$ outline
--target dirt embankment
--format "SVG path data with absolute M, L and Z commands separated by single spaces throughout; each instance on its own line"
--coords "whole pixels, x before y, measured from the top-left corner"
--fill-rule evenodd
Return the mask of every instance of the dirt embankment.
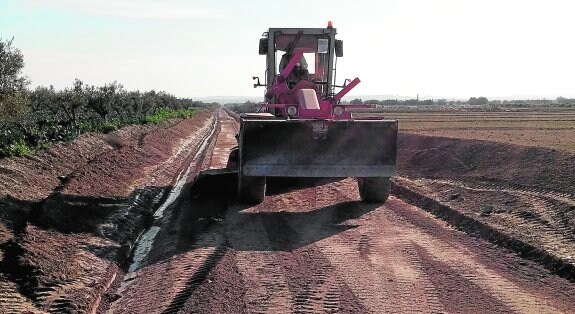
M 513 182 L 524 186 L 537 187 L 568 193 L 575 194 L 575 173 L 572 168 L 575 163 L 575 154 L 546 148 L 522 146 L 485 141 L 465 139 L 458 139 L 407 134 L 401 134 L 398 143 L 399 150 L 398 161 L 398 167 L 403 175 L 412 176 L 422 176 L 430 178 L 462 177 L 460 176 L 480 178 L 488 180 Z
M 575 174 L 572 170 L 575 160 L 575 154 L 546 148 L 530 147 L 476 140 L 435 137 L 412 134 L 401 134 L 399 140 L 398 167 L 400 176 L 396 180 L 395 194 L 449 221 L 456 226 L 513 249 L 525 257 L 537 260 L 562 275 L 575 281 Z
M 200 143 L 216 125 L 214 112 L 204 111 L 187 120 L 166 122 L 153 126 L 131 126 L 107 135 L 87 134 L 70 143 L 58 144 L 45 151 L 27 158 L 12 158 L 0 160 L 0 308 L 9 312 L 32 311 L 91 311 L 119 270 L 118 266 L 130 253 L 132 244 L 139 231 L 149 222 L 155 206 L 160 202 L 178 174 L 183 170 Z

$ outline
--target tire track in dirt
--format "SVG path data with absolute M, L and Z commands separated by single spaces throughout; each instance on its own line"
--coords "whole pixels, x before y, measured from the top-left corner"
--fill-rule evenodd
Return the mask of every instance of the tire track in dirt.
M 451 277 L 455 274 L 464 277 L 472 284 L 482 288 L 490 296 L 495 297 L 507 306 L 517 312 L 530 312 L 535 311 L 539 313 L 570 312 L 573 301 L 574 285 L 568 281 L 558 277 L 536 264 L 519 258 L 511 252 L 492 244 L 470 237 L 463 233 L 454 231 L 445 222 L 435 219 L 430 219 L 431 214 L 424 212 L 419 208 L 398 200 L 388 205 L 395 215 L 407 220 L 408 228 L 418 239 L 418 245 L 426 249 L 426 253 L 421 256 L 432 256 L 434 261 L 446 264 L 453 271 L 442 274 L 442 278 Z
M 276 253 L 281 261 L 282 266 L 287 270 L 286 275 L 289 280 L 289 287 L 294 295 L 294 301 L 293 312 L 298 313 L 331 313 L 343 311 L 340 304 L 343 300 L 341 290 L 348 288 L 341 285 L 334 275 L 333 267 L 329 262 L 314 245 L 305 246 L 294 249 L 289 252 L 283 252 L 286 248 L 274 240 L 274 248 L 280 251 Z M 280 236 L 285 237 L 288 235 L 289 242 L 288 246 L 298 245 L 303 241 L 282 216 L 277 218 L 268 220 L 265 225 L 268 235 L 276 239 Z
M 465 178 L 461 179 L 452 178 L 448 179 L 421 179 L 433 182 L 457 186 L 468 189 L 473 190 L 500 192 L 506 192 L 512 194 L 518 194 L 541 198 L 550 199 L 570 205 L 575 205 L 575 196 L 569 193 L 559 192 L 538 187 L 524 186 L 510 182 L 495 182 L 491 180 L 483 180 L 479 178 Z
M 199 236 L 194 243 L 194 248 L 186 252 L 169 257 L 164 260 L 145 266 L 126 276 L 124 283 L 116 293 L 122 298 L 118 299 L 106 313 L 177 313 L 197 287 L 201 284 L 217 261 L 225 252 L 225 240 L 223 236 L 223 230 L 215 228 Z
M 428 218 L 431 223 L 435 223 L 431 217 L 416 217 L 423 214 L 418 208 L 394 199 L 387 206 L 390 211 L 385 216 L 392 217 L 408 217 L 403 221 L 402 236 L 413 240 L 421 250 L 430 255 L 432 260 L 442 263 L 448 268 L 449 274 L 456 274 L 467 281 L 458 285 L 473 285 L 481 288 L 490 299 L 484 300 L 474 300 L 476 303 L 475 310 L 480 312 L 497 310 L 492 308 L 493 302 L 489 300 L 494 298 L 506 307 L 513 311 L 522 313 L 534 311 L 538 313 L 557 313 L 559 310 L 542 302 L 538 296 L 528 292 L 515 283 L 501 275 L 489 265 L 477 258 L 476 253 L 468 249 L 466 243 L 450 241 L 445 241 L 441 238 L 449 234 L 445 231 L 443 235 L 437 234 L 431 234 L 421 230 L 419 226 L 411 224 L 410 220 Z M 438 223 L 436 227 L 442 227 Z M 493 261 L 497 261 L 496 256 Z
M 380 234 L 386 230 L 381 230 L 379 225 L 356 224 L 358 217 L 365 217 L 366 221 L 374 220 L 381 224 L 381 220 L 373 216 L 379 209 L 379 205 L 367 204 L 355 201 L 357 193 L 354 180 L 348 179 L 337 183 L 316 187 L 318 203 L 324 206 L 335 208 L 333 213 L 326 212 L 313 221 L 305 220 L 296 221 L 292 226 L 304 237 L 313 237 L 317 232 L 331 223 L 344 224 L 344 231 L 314 243 L 334 266 L 333 271 L 337 273 L 358 297 L 360 303 L 370 312 L 441 312 L 442 308 L 433 292 L 433 285 L 425 281 L 423 272 L 417 268 L 412 254 L 404 254 L 410 250 L 396 250 L 387 246 L 381 250 L 382 254 L 375 260 L 371 259 L 378 245 L 378 235 L 388 237 Z
M 238 270 L 242 274 L 247 291 L 244 297 L 248 312 L 253 313 L 289 312 L 293 307 L 294 301 L 291 293 L 288 288 L 287 280 L 284 275 L 284 271 L 279 262 L 271 244 L 266 234 L 266 230 L 261 219 L 254 217 L 245 212 L 241 212 L 242 207 L 235 206 L 228 209 L 228 214 L 226 218 L 226 231 L 228 240 L 231 246 L 236 251 L 236 259 Z
M 463 189 L 467 191 L 491 193 L 495 195 L 502 194 L 508 195 L 510 199 L 517 198 L 521 204 L 525 204 L 526 208 L 518 210 L 512 210 L 509 215 L 499 215 L 496 219 L 510 221 L 498 227 L 517 235 L 526 237 L 530 242 L 538 244 L 544 249 L 560 257 L 575 258 L 574 244 L 575 238 L 575 228 L 572 223 L 575 219 L 575 196 L 566 193 L 549 190 L 539 187 L 528 187 L 513 183 L 488 181 L 477 178 L 451 179 L 414 179 L 400 178 L 400 182 L 414 182 L 418 185 L 425 186 L 432 186 L 437 185 L 449 189 Z M 523 230 L 530 230 L 529 234 L 521 234 Z
M 357 312 L 364 313 L 369 311 L 369 307 L 365 307 L 362 301 L 363 295 L 356 293 L 354 286 L 347 282 L 341 280 L 342 274 L 337 272 L 337 264 L 333 263 L 331 256 L 322 249 L 321 241 L 313 243 L 312 239 L 324 239 L 339 231 L 339 227 L 325 227 L 326 222 L 332 221 L 332 216 L 328 212 L 313 214 L 325 204 L 325 197 L 321 192 L 321 186 L 279 195 L 272 197 L 281 209 L 295 213 L 312 213 L 311 217 L 303 217 L 306 215 L 293 215 L 289 220 L 289 227 L 287 231 L 294 237 L 298 238 L 302 245 L 311 241 L 311 244 L 303 247 L 303 253 L 313 252 L 313 261 L 315 270 L 311 277 L 321 279 L 314 287 L 313 291 L 308 292 L 307 299 L 302 300 L 310 304 L 308 313 L 335 312 Z M 348 204 L 343 204 L 325 207 L 329 210 L 334 210 L 336 216 L 339 209 L 345 210 Z M 304 264 L 306 268 L 310 264 Z
M 313 193 L 309 193 L 294 203 L 286 203 L 284 195 L 268 196 L 263 204 L 256 207 L 247 209 L 243 212 L 246 222 L 252 220 L 260 218 L 263 229 L 259 231 L 267 236 L 264 246 L 256 245 L 256 249 L 270 250 L 278 264 L 278 268 L 265 276 L 275 277 L 274 273 L 282 271 L 287 284 L 284 294 L 290 296 L 288 301 L 283 300 L 280 307 L 272 308 L 254 309 L 255 313 L 261 311 L 267 312 L 274 311 L 284 312 L 309 313 L 365 312 L 365 308 L 360 304 L 349 288 L 338 277 L 329 261 L 318 249 L 315 245 L 295 231 L 291 222 L 299 212 L 291 212 L 291 206 L 301 209 L 313 205 L 314 201 Z M 235 246 L 239 250 L 244 250 L 242 246 Z M 249 246 L 244 249 L 255 249 Z M 294 200 L 287 196 L 287 200 Z
M 350 218 L 343 223 L 353 227 L 315 243 L 360 300 L 372 312 L 431 312 L 458 311 L 462 309 L 457 300 L 467 300 L 465 309 L 472 312 L 533 312 L 544 313 L 569 312 L 569 298 L 563 294 L 555 299 L 550 297 L 556 289 L 560 291 L 566 289 L 572 291 L 573 287 L 568 282 L 555 278 L 559 283 L 548 289 L 535 282 L 531 287 L 516 274 L 507 272 L 503 274 L 498 266 L 498 250 L 491 250 L 488 257 L 483 257 L 484 251 L 475 247 L 490 246 L 487 242 L 479 241 L 454 230 L 421 210 L 392 197 L 385 205 L 374 209 L 367 204 L 349 202 L 340 208 L 347 211 Z M 336 204 L 354 199 L 354 183 L 351 179 L 316 188 L 320 199 L 322 194 Z M 304 237 L 313 235 L 327 221 L 333 220 L 333 214 L 313 221 L 302 219 L 289 222 Z M 411 223 L 415 219 L 425 226 Z M 442 229 L 442 233 L 434 233 L 433 229 Z M 515 258 L 514 263 L 522 264 Z M 347 213 L 335 213 L 343 216 Z
M 38 311 L 34 305 L 33 301 L 25 297 L 21 294 L 17 292 L 18 288 L 16 284 L 8 280 L 2 276 L 0 276 L 0 290 L 2 293 L 0 296 L 0 304 L 3 306 L 0 309 L 0 313 L 25 313 L 28 311 L 32 311 L 35 313 L 47 313 Z

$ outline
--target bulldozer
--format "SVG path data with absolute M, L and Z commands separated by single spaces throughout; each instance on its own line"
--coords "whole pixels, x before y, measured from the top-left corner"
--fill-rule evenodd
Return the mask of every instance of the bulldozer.
M 336 39 L 337 30 L 329 22 L 326 28 L 271 28 L 263 34 L 259 42 L 259 54 L 266 57 L 265 77 L 262 83 L 259 77 L 254 77 L 254 87 L 265 87 L 264 99 L 257 112 L 241 114 L 237 149 L 229 156 L 235 160 L 228 170 L 237 175 L 237 192 L 241 202 L 255 204 L 263 202 L 266 192 L 266 178 L 277 177 L 338 178 L 357 177 L 360 199 L 366 202 L 386 202 L 390 192 L 390 178 L 396 174 L 396 164 L 398 121 L 387 119 L 380 114 L 365 110 L 361 116 L 354 111 L 371 107 L 367 105 L 355 105 L 342 102 L 342 98 L 360 82 L 359 78 L 344 80 L 344 84 L 336 85 L 336 70 L 337 58 L 343 57 L 343 41 Z

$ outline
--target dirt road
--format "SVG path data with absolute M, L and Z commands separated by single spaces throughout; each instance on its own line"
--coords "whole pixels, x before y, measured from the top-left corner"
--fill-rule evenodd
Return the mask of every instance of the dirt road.
M 265 202 L 255 207 L 243 206 L 223 194 L 214 193 L 209 199 L 193 199 L 185 188 L 179 198 L 167 208 L 151 248 L 116 286 L 116 291 L 107 295 L 109 306 L 101 306 L 99 311 L 110 313 L 282 313 L 369 312 L 378 313 L 401 312 L 502 312 L 543 313 L 574 312 L 575 284 L 556 276 L 540 265 L 520 258 L 512 252 L 457 230 L 423 210 L 392 196 L 383 206 L 359 203 L 356 182 L 352 179 L 336 180 L 301 180 L 270 180 Z M 233 119 L 222 112 L 221 127 L 211 160 L 205 163 L 205 167 L 224 167 L 230 148 L 236 145 L 234 136 L 237 126 Z

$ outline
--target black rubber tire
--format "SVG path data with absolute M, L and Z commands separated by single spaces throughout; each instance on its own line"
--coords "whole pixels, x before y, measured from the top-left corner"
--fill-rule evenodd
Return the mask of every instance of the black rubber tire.
M 240 172 L 238 179 L 238 195 L 241 202 L 247 204 L 258 204 L 263 202 L 265 197 L 266 185 L 266 177 L 259 177 L 243 176 Z
M 227 163 L 226 168 L 231 169 L 237 169 L 238 165 L 239 153 L 239 149 L 236 147 L 230 151 L 230 152 Z
M 363 178 L 358 178 L 358 186 L 361 200 L 368 203 L 381 203 L 385 202 L 388 198 L 390 194 L 391 186 L 390 178 L 386 177 L 367 177 Z

